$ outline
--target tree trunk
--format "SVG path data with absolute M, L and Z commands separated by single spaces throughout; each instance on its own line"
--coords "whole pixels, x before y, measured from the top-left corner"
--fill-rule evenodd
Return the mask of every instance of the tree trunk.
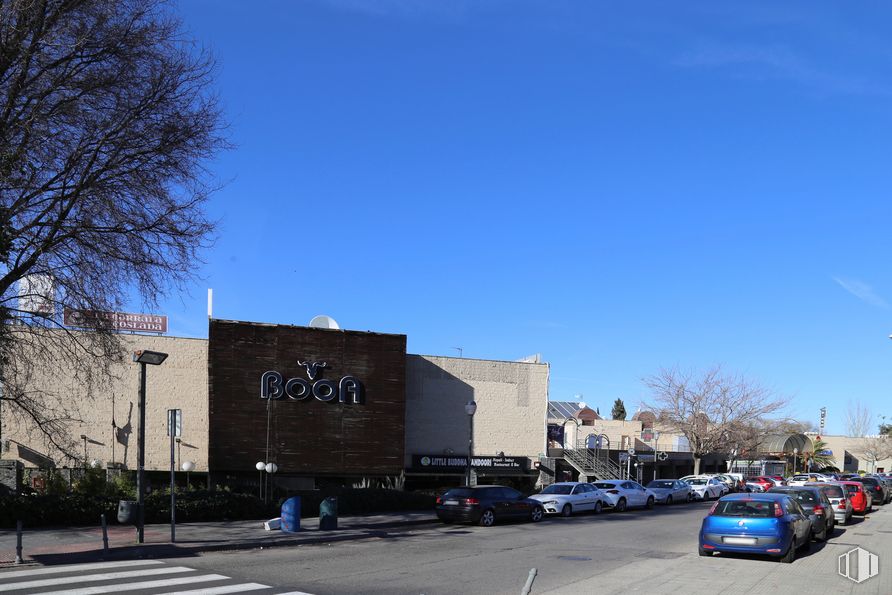
M 701 457 L 697 455 L 694 455 L 694 475 L 699 475 L 700 471 L 700 469 Z

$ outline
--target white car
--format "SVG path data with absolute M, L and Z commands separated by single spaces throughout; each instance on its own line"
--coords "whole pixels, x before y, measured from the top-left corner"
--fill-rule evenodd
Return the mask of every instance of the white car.
M 807 473 L 803 474 L 799 474 L 787 479 L 787 486 L 797 486 L 806 485 L 813 482 L 827 482 L 832 481 L 832 479 L 822 474 L 816 473 Z
M 562 482 L 549 485 L 538 494 L 529 497 L 542 503 L 547 514 L 560 514 L 564 516 L 569 516 L 576 512 L 591 511 L 599 514 L 603 507 L 610 505 L 608 497 L 600 490 L 591 484 L 582 482 Z
M 652 508 L 657 498 L 657 494 L 651 490 L 634 481 L 628 480 L 605 480 L 592 483 L 595 487 L 601 490 L 610 501 L 610 505 L 616 510 L 621 512 L 630 507 L 644 506 L 648 508 Z
M 746 482 L 747 491 L 752 492 L 764 492 L 765 490 L 762 484 L 754 482 Z
M 699 476 L 695 476 L 684 479 L 691 487 L 695 499 L 704 500 L 715 498 L 719 498 L 730 491 L 725 483 L 712 477 Z

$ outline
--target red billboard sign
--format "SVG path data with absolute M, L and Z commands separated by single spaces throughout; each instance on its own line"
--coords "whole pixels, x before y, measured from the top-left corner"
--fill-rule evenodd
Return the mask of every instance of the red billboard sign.
M 168 329 L 168 320 L 166 315 L 113 312 L 90 310 L 80 310 L 64 308 L 63 321 L 65 326 L 71 327 L 93 329 L 100 328 L 122 331 L 159 333 L 166 333 Z

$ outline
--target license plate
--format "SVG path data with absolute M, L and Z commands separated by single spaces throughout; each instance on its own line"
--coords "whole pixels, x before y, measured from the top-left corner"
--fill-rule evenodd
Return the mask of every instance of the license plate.
M 755 538 L 741 537 L 723 537 L 723 543 L 737 545 L 755 545 L 756 541 Z
M 457 505 L 459 504 L 458 500 L 446 500 L 442 503 L 445 505 Z

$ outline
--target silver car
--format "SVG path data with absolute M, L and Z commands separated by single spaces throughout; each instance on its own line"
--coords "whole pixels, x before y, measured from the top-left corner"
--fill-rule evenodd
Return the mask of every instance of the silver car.
M 675 502 L 690 502 L 693 498 L 691 486 L 685 482 L 675 479 L 661 479 L 652 481 L 645 487 L 655 493 L 657 503 L 668 504 Z
M 851 520 L 853 513 L 853 506 L 851 501 L 847 496 L 844 486 L 834 483 L 812 483 L 811 486 L 818 487 L 823 491 L 830 501 L 836 522 L 840 524 L 848 524 Z

